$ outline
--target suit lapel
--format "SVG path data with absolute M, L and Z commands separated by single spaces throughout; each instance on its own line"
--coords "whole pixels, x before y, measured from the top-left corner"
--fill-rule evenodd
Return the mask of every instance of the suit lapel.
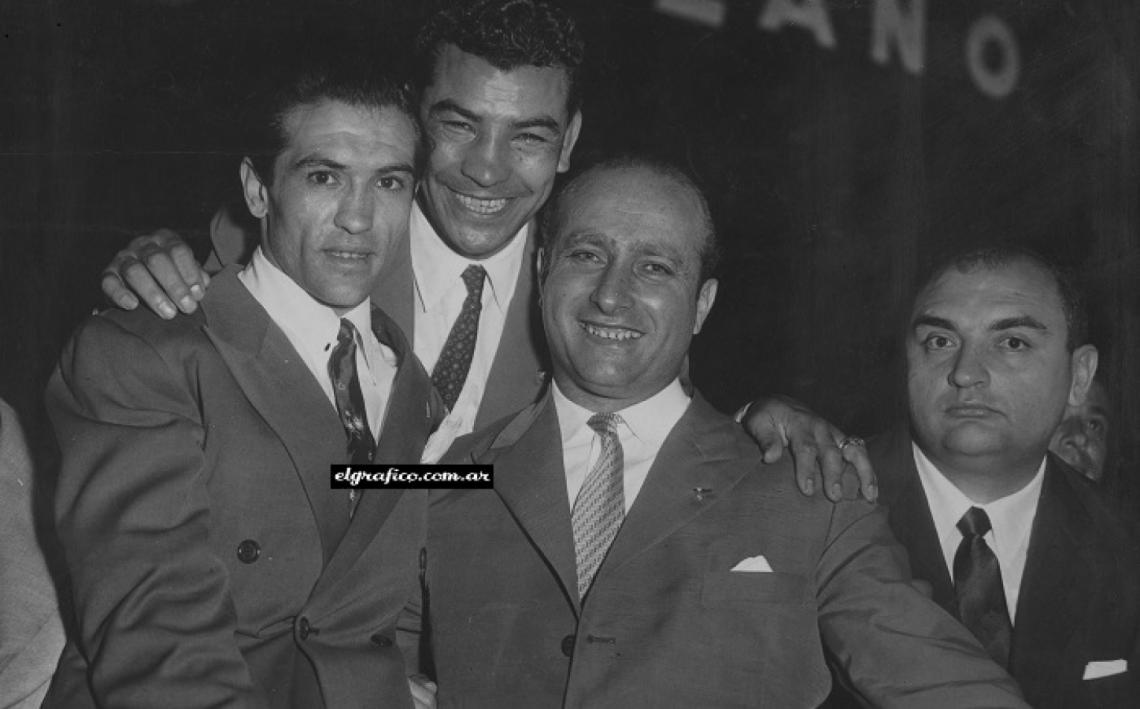
M 497 348 L 476 418 L 475 430 L 483 429 L 505 413 L 531 402 L 521 400 L 526 397 L 535 398 L 546 375 L 542 370 L 546 348 L 535 294 L 536 282 L 534 224 L 528 230 L 527 242 L 516 285 L 506 316 L 503 333 Z
M 1089 588 L 1096 583 L 1096 570 L 1091 562 L 1097 552 L 1092 522 L 1078 501 L 1078 497 L 1050 454 L 1030 540 L 1025 570 L 1021 581 L 1013 638 L 1012 663 L 1013 675 L 1028 686 L 1046 687 L 1060 679 L 1048 676 L 1061 666 L 1065 648 L 1074 632 L 1083 625 L 1089 606 Z
M 927 581 L 932 585 L 933 600 L 951 613 L 956 614 L 956 597 L 927 499 L 916 469 L 909 431 L 904 427 L 892 432 L 881 441 L 873 442 L 871 450 L 873 464 L 880 478 L 883 497 L 882 502 L 888 506 L 890 525 L 895 536 L 907 549 L 913 577 Z
M 345 457 L 344 432 L 323 391 L 288 340 L 238 279 L 236 268 L 228 268 L 213 280 L 202 308 L 206 318 L 205 333 L 211 340 L 248 400 L 274 431 L 289 454 L 309 500 L 319 530 L 326 564 L 336 548 L 348 524 L 347 506 L 343 495 L 330 490 L 329 464 Z
M 520 414 L 519 425 L 510 425 L 487 452 L 473 454 L 474 462 L 495 464 L 495 490 L 530 540 L 555 573 L 569 602 L 578 610 L 576 561 L 561 446 L 561 436 L 553 401 L 548 393 L 541 402 Z M 527 427 L 525 417 L 533 420 Z
M 615 571 L 634 557 L 688 523 L 694 517 L 715 505 L 751 468 L 747 461 L 760 462 L 758 450 L 740 450 L 733 428 L 736 424 L 718 414 L 697 393 L 682 417 L 665 440 L 598 573 L 599 579 Z

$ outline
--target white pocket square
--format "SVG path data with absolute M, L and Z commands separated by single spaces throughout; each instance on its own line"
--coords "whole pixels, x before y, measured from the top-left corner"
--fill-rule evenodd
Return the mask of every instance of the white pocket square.
M 1128 669 L 1127 660 L 1122 659 L 1107 661 L 1091 661 L 1086 664 L 1082 679 L 1089 680 L 1125 673 Z
M 732 572 L 774 572 L 766 559 L 762 554 L 754 557 L 746 558 L 739 562 L 736 566 L 731 569 Z

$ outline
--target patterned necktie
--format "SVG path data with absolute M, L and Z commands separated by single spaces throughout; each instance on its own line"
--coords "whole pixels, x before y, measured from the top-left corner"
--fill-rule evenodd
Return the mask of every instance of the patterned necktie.
M 478 332 L 478 324 L 482 306 L 481 302 L 484 280 L 487 271 L 480 265 L 469 265 L 461 275 L 467 289 L 468 294 L 448 336 L 432 374 L 433 384 L 442 397 L 448 409 L 452 409 L 463 388 L 472 360 Z
M 993 659 L 1004 667 L 1008 667 L 1011 644 L 1012 629 L 998 560 L 983 538 L 992 527 L 986 511 L 972 506 L 956 525 L 964 537 L 954 558 L 954 581 L 958 604 L 958 618 L 979 640 Z
M 621 419 L 617 414 L 595 414 L 586 423 L 596 432 L 601 444 L 599 457 L 583 483 L 573 506 L 572 519 L 577 567 L 579 599 L 584 599 L 593 579 L 621 525 L 624 515 L 623 474 L 623 452 L 616 428 Z
M 338 414 L 347 438 L 347 452 L 350 464 L 371 464 L 376 445 L 367 418 L 363 395 L 356 367 L 356 329 L 348 319 L 341 319 L 336 344 L 331 353 L 328 364 L 328 371 L 331 380 Z M 350 516 L 354 510 L 360 492 L 353 488 L 349 493 Z

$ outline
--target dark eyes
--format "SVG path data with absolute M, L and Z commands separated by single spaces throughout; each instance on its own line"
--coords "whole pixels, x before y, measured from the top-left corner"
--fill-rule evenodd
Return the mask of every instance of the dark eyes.
M 936 334 L 931 334 L 924 339 L 923 344 L 927 349 L 943 349 L 952 346 L 953 344 L 952 340 L 944 335 Z
M 601 257 L 595 252 L 584 250 L 575 250 L 568 253 L 566 257 L 571 260 L 586 263 L 595 263 L 601 261 Z
M 384 190 L 394 191 L 398 191 L 403 189 L 405 185 L 404 181 L 398 177 L 390 176 L 380 177 L 378 181 L 379 187 Z
M 334 174 L 328 171 L 321 170 L 309 173 L 307 179 L 314 184 L 321 185 L 327 185 L 335 183 L 336 179 Z
M 1013 351 L 1023 351 L 1029 348 L 1029 343 L 1025 340 L 1019 337 L 1011 336 L 1004 339 L 1002 343 L 1006 349 Z
M 650 262 L 643 265 L 643 270 L 652 275 L 659 276 L 664 276 L 673 275 L 674 271 L 672 268 L 665 264 L 656 262 Z
M 472 132 L 473 128 L 471 124 L 465 121 L 457 120 L 439 120 L 440 125 L 447 129 L 458 132 Z
M 543 136 L 533 133 L 525 133 L 518 135 L 515 139 L 516 141 L 528 147 L 536 147 L 544 145 L 548 142 L 548 139 Z

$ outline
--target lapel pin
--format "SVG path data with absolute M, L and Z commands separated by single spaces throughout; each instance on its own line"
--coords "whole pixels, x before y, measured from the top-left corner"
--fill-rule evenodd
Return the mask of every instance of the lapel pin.
M 711 496 L 712 489 L 700 487 L 693 488 L 695 500 L 698 502 L 703 502 L 706 496 Z

